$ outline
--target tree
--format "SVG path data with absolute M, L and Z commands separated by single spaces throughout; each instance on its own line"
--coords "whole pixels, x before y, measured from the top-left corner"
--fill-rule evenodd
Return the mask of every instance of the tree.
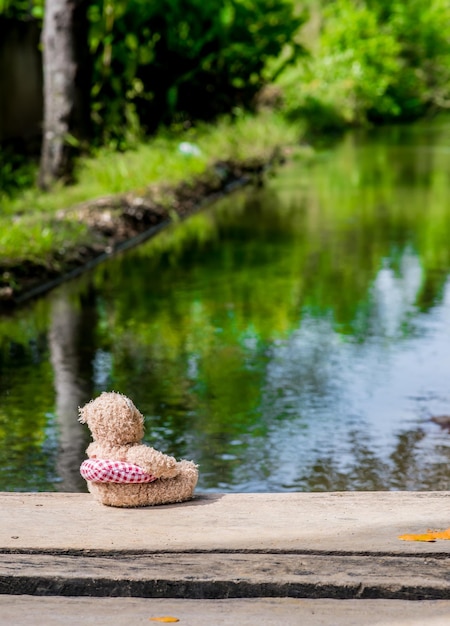
M 39 185 L 44 189 L 49 188 L 55 180 L 70 178 L 75 150 L 80 145 L 80 141 L 87 135 L 89 119 L 89 93 L 90 81 L 88 43 L 87 0 L 46 0 L 42 38 L 43 49 L 44 105 L 43 135 L 39 179 Z

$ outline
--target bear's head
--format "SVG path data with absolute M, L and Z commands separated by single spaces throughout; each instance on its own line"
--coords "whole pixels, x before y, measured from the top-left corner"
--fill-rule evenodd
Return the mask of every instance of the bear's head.
M 103 392 L 100 396 L 92 400 L 79 410 L 79 422 L 87 424 L 92 434 L 93 440 L 99 442 L 107 442 L 112 445 L 117 446 L 138 443 L 142 440 L 144 433 L 144 417 L 129 398 L 122 394 L 114 392 Z

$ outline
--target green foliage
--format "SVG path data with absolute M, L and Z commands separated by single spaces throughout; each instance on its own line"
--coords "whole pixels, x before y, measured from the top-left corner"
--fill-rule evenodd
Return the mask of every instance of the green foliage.
M 308 60 L 286 71 L 278 80 L 285 96 L 285 110 L 290 118 L 308 117 L 312 127 L 318 132 L 351 124 L 361 125 L 367 122 L 414 118 L 422 114 L 431 107 L 446 107 L 450 93 L 450 6 L 442 0 L 414 0 L 410 2 L 381 0 L 338 0 L 325 3 L 321 13 L 321 27 L 317 47 Z
M 0 0 L 0 15 L 8 18 L 22 20 L 27 20 L 31 18 L 42 19 L 43 15 L 45 0 Z
M 400 0 L 393 1 L 383 0 L 366 0 L 377 14 L 382 27 L 387 28 L 400 44 L 399 64 L 401 69 L 396 82 L 387 89 L 387 94 L 400 106 L 402 117 L 416 117 L 422 114 L 427 107 L 448 107 L 450 94 L 450 4 L 445 0 L 410 0 L 406 3 Z
M 326 130 L 347 123 L 361 123 L 365 118 L 368 109 L 374 107 L 389 113 L 394 111 L 395 103 L 386 96 L 386 90 L 394 81 L 398 71 L 397 58 L 399 51 L 399 45 L 391 35 L 379 31 L 375 14 L 363 6 L 356 6 L 352 0 L 341 0 L 326 7 L 323 13 L 324 24 L 320 42 L 320 50 L 311 58 L 309 63 L 298 66 L 283 76 L 281 82 L 285 92 L 286 107 L 289 117 L 309 115 L 317 130 Z M 302 84 L 301 91 L 298 83 Z
M 21 155 L 11 148 L 0 147 L 0 214 L 1 210 L 2 202 L 15 195 L 21 190 L 33 185 L 36 177 L 37 165 L 32 159 L 28 159 Z
M 353 115 L 356 122 L 362 121 L 367 110 L 374 108 L 382 113 L 395 115 L 398 111 L 395 103 L 387 95 L 387 90 L 396 80 L 399 68 L 397 58 L 400 50 L 398 42 L 391 35 L 380 30 L 375 14 L 362 5 L 358 6 L 351 0 L 341 0 L 338 3 L 331 5 L 325 13 L 327 24 L 323 34 L 321 45 L 327 52 L 327 59 L 324 65 L 325 73 L 332 71 L 343 101 L 345 117 Z
M 110 0 L 94 0 L 90 8 L 89 16 L 91 24 L 91 49 L 94 57 L 93 116 L 100 136 L 107 141 L 113 139 L 127 143 L 125 128 L 131 131 L 129 139 L 142 127 L 146 131 L 154 131 L 160 123 L 184 123 L 194 119 L 211 119 L 236 107 L 247 108 L 251 106 L 253 97 L 271 77 L 267 75 L 267 62 L 279 55 L 303 23 L 304 17 L 294 15 L 293 6 L 289 0 L 223 0 L 213 3 L 202 0 L 135 0 L 114 2 Z M 301 48 L 298 44 L 292 44 L 291 53 L 298 54 Z

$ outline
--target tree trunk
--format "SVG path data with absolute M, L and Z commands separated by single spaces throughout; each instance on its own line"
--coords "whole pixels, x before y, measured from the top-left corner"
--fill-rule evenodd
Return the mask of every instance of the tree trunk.
M 39 181 L 39 185 L 46 190 L 54 181 L 60 179 L 70 179 L 73 162 L 74 149 L 87 133 L 89 113 L 89 86 L 90 76 L 88 58 L 88 47 L 87 0 L 46 0 L 43 30 L 42 34 L 44 87 L 44 121 Z
M 53 366 L 59 443 L 58 448 L 57 471 L 61 481 L 58 486 L 58 491 L 77 492 L 86 490 L 86 485 L 79 472 L 80 465 L 85 456 L 85 450 L 89 442 L 89 435 L 86 428 L 78 422 L 78 407 L 83 405 L 92 398 L 93 386 L 94 343 L 92 338 L 97 326 L 97 316 L 95 306 L 95 294 L 91 291 L 78 303 L 74 304 L 70 299 L 68 291 L 60 290 L 52 301 L 51 322 L 48 338 L 51 362 Z

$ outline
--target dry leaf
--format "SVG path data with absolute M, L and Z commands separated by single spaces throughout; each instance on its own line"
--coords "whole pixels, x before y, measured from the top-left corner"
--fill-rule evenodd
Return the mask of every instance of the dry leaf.
M 399 539 L 407 541 L 435 542 L 438 539 L 446 540 L 450 540 L 450 528 L 445 529 L 447 530 L 441 531 L 433 531 L 429 530 L 428 532 L 421 534 L 407 534 L 399 536 Z
M 152 621 L 160 622 L 165 623 L 173 623 L 181 621 L 177 618 L 172 616 L 162 616 L 160 617 L 153 617 L 149 618 L 151 622 Z

